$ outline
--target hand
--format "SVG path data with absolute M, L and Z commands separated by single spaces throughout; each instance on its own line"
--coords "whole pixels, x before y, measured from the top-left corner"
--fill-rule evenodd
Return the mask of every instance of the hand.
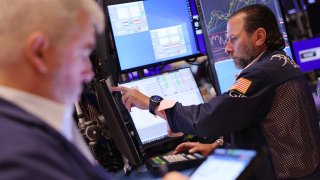
M 168 136 L 171 137 L 180 137 L 184 135 L 182 132 L 172 133 L 174 132 L 168 131 Z
M 168 126 L 168 130 L 167 133 L 168 131 L 168 136 L 171 137 L 180 137 L 184 135 L 182 132 L 178 132 L 176 133 L 172 132 L 169 126 L 170 125 L 166 125 Z
M 172 171 L 174 172 L 170 172 L 165 175 L 162 179 L 165 180 L 186 180 L 190 179 L 186 176 L 178 172 Z
M 211 144 L 204 144 L 196 142 L 186 142 L 177 146 L 173 153 L 173 154 L 177 154 L 183 152 L 183 151 L 187 151 L 191 154 L 195 153 L 196 152 L 200 152 L 202 155 L 207 156 L 215 149 L 220 146 L 217 142 L 215 142 Z
M 113 91 L 120 91 L 122 94 L 122 101 L 128 111 L 132 111 L 131 110 L 132 107 L 136 107 L 143 110 L 149 109 L 149 97 L 146 96 L 136 89 L 129 88 L 121 86 L 116 86 L 118 87 L 110 87 L 110 90 Z

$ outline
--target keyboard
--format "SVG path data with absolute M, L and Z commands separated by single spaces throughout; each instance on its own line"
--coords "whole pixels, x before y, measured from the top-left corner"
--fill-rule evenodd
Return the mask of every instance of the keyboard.
M 202 163 L 205 158 L 204 156 L 198 153 L 191 154 L 185 153 L 181 153 L 174 155 L 170 154 L 157 156 L 147 159 L 146 163 L 145 163 L 149 171 L 151 171 L 154 175 L 158 176 L 162 176 L 163 175 L 169 171 L 177 170 L 181 170 L 189 168 L 198 166 Z

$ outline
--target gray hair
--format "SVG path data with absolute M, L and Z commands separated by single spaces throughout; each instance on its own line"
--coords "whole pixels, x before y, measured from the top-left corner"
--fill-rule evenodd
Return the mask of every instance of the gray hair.
M 84 11 L 89 17 L 93 26 L 97 32 L 102 32 L 104 28 L 104 17 L 103 12 L 94 0 L 0 0 L 0 62 L 9 61 L 9 59 L 7 58 L 14 59 L 13 55 L 19 54 L 23 46 L 22 40 L 35 31 L 40 31 L 46 33 L 51 41 L 56 43 L 62 40 L 71 29 L 75 22 L 75 17 L 79 11 Z

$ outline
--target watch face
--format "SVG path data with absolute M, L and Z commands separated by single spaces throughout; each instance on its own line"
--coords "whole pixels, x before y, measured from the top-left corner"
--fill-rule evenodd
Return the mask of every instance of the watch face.
M 151 96 L 150 100 L 154 102 L 160 102 L 163 98 L 160 96 Z

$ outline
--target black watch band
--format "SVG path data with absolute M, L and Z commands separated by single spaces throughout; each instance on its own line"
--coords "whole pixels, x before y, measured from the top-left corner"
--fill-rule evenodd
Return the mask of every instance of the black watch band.
M 161 96 L 155 95 L 153 96 L 151 96 L 149 100 L 149 112 L 154 115 L 156 115 L 155 112 L 156 105 L 157 107 L 163 99 Z

